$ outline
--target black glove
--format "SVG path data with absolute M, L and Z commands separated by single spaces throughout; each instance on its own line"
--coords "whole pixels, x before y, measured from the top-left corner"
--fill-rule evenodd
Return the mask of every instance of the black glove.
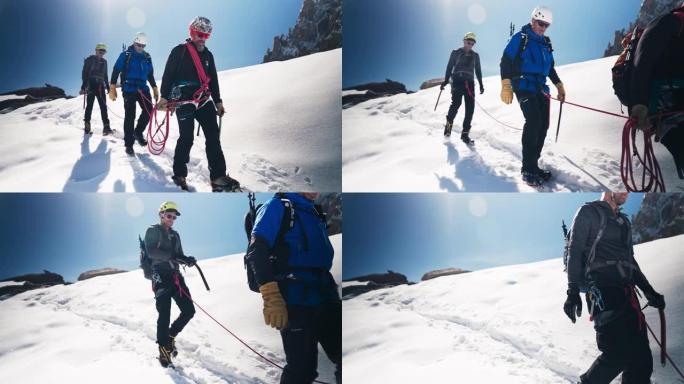
M 443 82 L 440 86 L 440 90 L 444 90 L 446 85 L 448 84 L 448 81 Z
M 481 84 L 480 86 L 480 94 L 483 94 L 484 92 L 484 88 Z
M 654 290 L 649 290 L 651 291 L 644 291 L 644 295 L 645 295 L 648 301 L 648 305 L 654 307 L 658 309 L 665 309 L 665 302 L 664 297 L 663 295 L 658 293 Z
M 190 256 L 184 256 L 181 258 L 179 258 L 180 261 L 190 267 L 192 267 L 196 264 L 196 260 L 194 257 Z
M 570 287 L 567 292 L 567 298 L 564 304 L 563 309 L 565 313 L 570 319 L 574 324 L 576 321 L 576 316 L 581 318 L 582 306 L 582 301 L 579 294 L 579 290 L 578 289 Z

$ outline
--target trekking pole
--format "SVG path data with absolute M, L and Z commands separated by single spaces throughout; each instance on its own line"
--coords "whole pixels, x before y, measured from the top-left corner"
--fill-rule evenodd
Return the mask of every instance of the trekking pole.
M 210 289 L 203 273 L 201 269 L 197 263 L 196 262 L 194 266 L 195 266 L 199 272 L 205 286 L 208 292 Z
M 440 89 L 439 95 L 438 96 L 437 101 L 434 108 L 434 111 L 436 111 L 437 106 L 439 102 L 443 89 Z
M 223 116 L 219 117 L 219 124 L 218 129 L 219 137 L 220 137 L 222 126 L 222 117 Z
M 83 109 L 87 108 L 86 107 L 86 96 L 87 92 L 84 92 L 83 95 Z
M 559 132 L 561 121 L 562 112 L 563 108 L 564 100 L 560 102 L 559 113 L 557 129 L 556 133 L 555 142 L 557 143 Z

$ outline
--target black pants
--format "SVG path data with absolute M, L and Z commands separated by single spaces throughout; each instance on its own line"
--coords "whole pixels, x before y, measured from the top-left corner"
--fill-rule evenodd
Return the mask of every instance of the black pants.
M 86 99 L 86 106 L 84 120 L 86 122 L 90 122 L 95 99 L 97 99 L 100 110 L 102 121 L 104 126 L 109 126 L 108 111 L 107 111 L 105 91 L 105 85 L 96 81 L 89 82 Z
M 684 122 L 670 129 L 665 136 L 661 139 L 661 143 L 665 146 L 672 155 L 674 159 L 679 178 L 684 180 Z
M 157 326 L 157 343 L 162 346 L 169 346 L 169 335 L 178 335 L 195 314 L 195 309 L 192 300 L 187 296 L 181 293 L 176 285 L 174 276 L 178 276 L 178 281 L 183 291 L 189 295 L 189 290 L 180 272 L 174 271 L 167 271 L 163 272 L 155 272 L 152 277 L 156 303 L 156 308 L 158 313 Z M 169 328 L 172 298 L 182 312 Z
M 466 133 L 470 131 L 474 110 L 474 81 L 468 80 L 457 80 L 451 85 L 452 97 L 452 101 L 447 116 L 447 121 L 452 124 L 463 99 L 465 100 L 465 109 L 466 107 L 465 116 L 463 122 L 463 132 Z
M 341 351 L 342 309 L 341 302 L 336 302 L 321 305 L 317 307 L 293 306 L 288 306 L 288 327 L 280 332 L 286 356 L 287 363 L 280 380 L 280 384 L 308 384 L 318 377 L 317 370 L 318 343 L 320 343 L 327 356 L 336 366 L 335 376 L 338 384 L 342 382 L 342 355 Z
M 653 368 L 653 362 L 647 334 L 646 324 L 639 321 L 640 313 L 629 304 L 629 299 L 623 288 L 602 288 L 601 290 L 606 307 L 605 314 L 609 311 L 618 311 L 619 315 L 605 324 L 601 324 L 596 327 L 596 337 L 598 348 L 602 352 L 589 369 L 582 377 L 582 384 L 608 384 L 622 371 L 622 384 L 649 384 Z M 594 320 L 600 322 L 602 314 L 598 314 Z
M 523 172 L 535 172 L 539 170 L 538 163 L 547 133 L 549 126 L 549 100 L 542 92 L 534 94 L 526 93 L 520 93 L 516 94 L 521 109 L 525 118 L 522 137 L 522 156 L 523 160 L 522 169 Z
M 200 109 L 196 109 L 194 104 L 186 104 L 178 107 L 176 111 L 180 133 L 175 150 L 173 169 L 175 176 L 186 177 L 188 172 L 187 167 L 194 138 L 194 121 L 197 120 L 202 128 L 205 138 L 206 155 L 209 165 L 210 179 L 213 180 L 226 175 L 226 164 L 220 141 L 217 120 L 217 112 L 213 102 L 207 102 Z
M 144 96 L 143 98 L 138 91 L 134 93 L 123 93 L 125 114 L 124 119 L 124 142 L 126 147 L 132 147 L 135 141 L 134 134 L 142 136 L 150 118 L 149 114 L 153 108 L 149 91 L 143 92 Z M 133 127 L 136 113 L 136 104 L 140 104 L 142 110 L 135 127 Z

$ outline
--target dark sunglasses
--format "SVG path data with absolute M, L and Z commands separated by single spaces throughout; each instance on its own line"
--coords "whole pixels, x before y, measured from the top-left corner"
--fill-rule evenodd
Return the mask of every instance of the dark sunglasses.
M 144 48 L 147 46 L 144 44 L 134 43 L 134 45 L 137 47 Z
M 164 215 L 166 219 L 172 220 L 176 220 L 177 218 L 177 216 L 172 214 L 168 214 L 168 213 Z
M 107 52 L 104 50 L 96 50 L 96 54 L 97 53 L 105 54 Z
M 537 25 L 540 27 L 544 28 L 548 28 L 550 25 L 550 23 L 548 23 L 538 20 L 536 20 Z
M 469 45 L 473 46 L 474 44 L 475 46 L 476 42 L 471 40 L 466 40 L 466 44 Z

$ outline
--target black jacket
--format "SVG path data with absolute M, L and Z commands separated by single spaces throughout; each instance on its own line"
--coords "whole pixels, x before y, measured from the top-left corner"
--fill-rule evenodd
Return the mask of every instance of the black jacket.
M 109 84 L 108 77 L 107 60 L 103 58 L 99 59 L 96 55 L 92 55 L 85 59 L 82 71 L 82 84 L 81 89 L 86 89 L 87 85 L 92 81 L 99 83 Z
M 190 85 L 182 87 L 181 97 L 183 100 L 190 99 L 192 95 L 200 86 L 199 76 L 195 67 L 193 60 L 184 43 L 173 48 L 167 60 L 162 80 L 160 91 L 161 97 L 170 100 L 170 95 L 173 88 L 178 85 L 188 84 Z M 206 74 L 210 79 L 209 88 L 213 99 L 215 103 L 221 103 L 219 84 L 213 55 L 206 46 L 203 51 L 198 53 Z
M 148 255 L 151 261 L 152 269 L 156 271 L 165 270 L 178 270 L 179 266 L 178 260 L 183 261 L 186 257 L 183 251 L 179 235 L 176 231 L 170 228 L 168 230 L 158 223 L 149 227 L 146 232 L 145 237 L 145 244 Z
M 573 221 L 569 246 L 569 255 L 567 269 L 569 286 L 577 285 L 583 280 L 590 286 L 594 285 L 598 287 L 622 287 L 634 284 L 644 290 L 651 286 L 641 271 L 634 257 L 630 222 L 626 215 L 620 212 L 615 214 L 609 204 L 603 201 L 595 201 L 583 205 L 577 212 Z M 621 261 L 630 267 L 609 266 L 591 271 L 587 263 L 590 251 L 599 231 L 600 223 L 600 217 L 597 209 L 602 211 L 606 217 L 606 226 L 602 236 L 596 246 L 595 259 L 598 263 Z
M 451 52 L 445 74 L 445 83 L 451 79 L 454 81 L 474 80 L 473 72 L 474 72 L 481 87 L 482 87 L 482 74 L 479 54 L 473 50 L 469 53 L 465 53 L 464 48 L 460 48 Z
M 646 28 L 640 39 L 636 50 L 634 66 L 630 87 L 631 97 L 635 104 L 648 105 L 652 81 L 676 79 L 684 80 L 684 19 L 669 13 L 652 21 Z M 684 7 L 681 7 L 677 12 L 684 12 Z

